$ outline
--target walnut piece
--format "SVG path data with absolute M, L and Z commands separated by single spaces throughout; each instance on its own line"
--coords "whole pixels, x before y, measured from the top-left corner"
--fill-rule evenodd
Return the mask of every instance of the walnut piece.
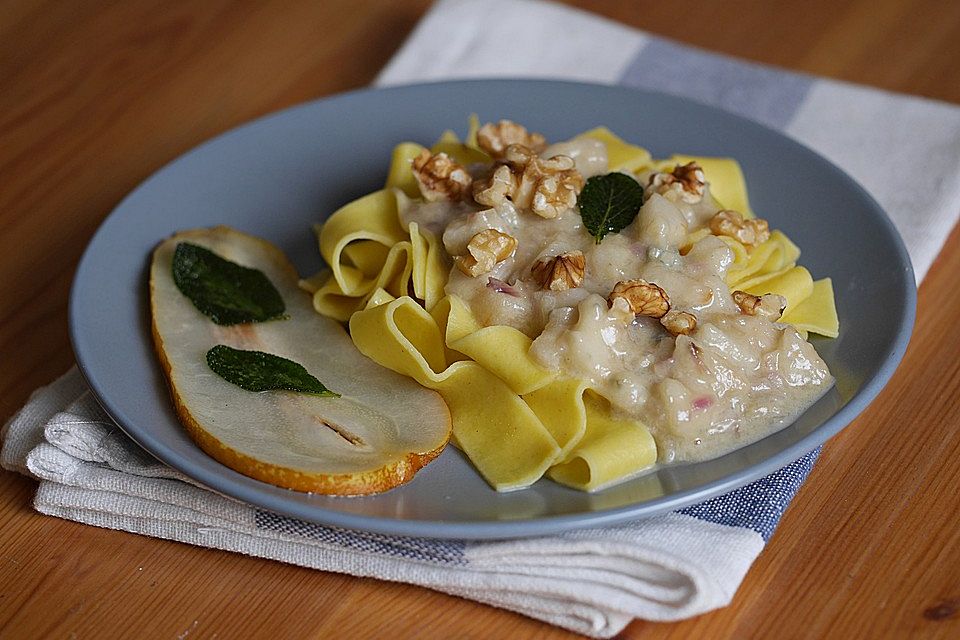
M 521 171 L 538 157 L 538 154 L 531 148 L 521 144 L 511 144 L 505 150 L 501 158 L 501 162 L 505 163 L 513 169 Z
M 647 189 L 648 193 L 658 193 L 667 197 L 679 197 L 682 201 L 693 204 L 701 201 L 705 192 L 706 182 L 703 170 L 698 163 L 692 161 L 684 165 L 676 165 L 671 173 L 661 172 L 653 174 L 648 181 Z
M 533 265 L 531 273 L 543 289 L 548 289 L 554 291 L 564 291 L 578 287 L 582 284 L 585 270 L 585 255 L 579 250 L 539 260 Z
M 483 205 L 497 207 L 509 199 L 518 209 L 530 211 L 544 218 L 554 218 L 576 206 L 577 198 L 584 184 L 583 176 L 576 170 L 574 160 L 568 156 L 558 155 L 545 160 L 541 158 L 530 148 L 516 143 L 507 147 L 503 155 L 503 164 L 499 165 L 489 178 L 475 183 L 473 187 L 474 200 Z
M 709 228 L 714 235 L 731 237 L 748 247 L 753 247 L 763 243 L 770 238 L 769 226 L 766 220 L 760 219 L 746 219 L 738 212 L 731 210 L 720 210 L 709 222 Z
M 430 202 L 445 200 L 456 201 L 461 199 L 469 193 L 473 182 L 472 178 L 464 168 L 445 153 L 432 154 L 427 150 L 423 150 L 412 162 L 412 169 L 423 197 Z
M 746 315 L 754 315 L 764 317 L 772 321 L 776 321 L 781 318 L 788 302 L 783 296 L 776 294 L 765 294 L 761 296 L 752 295 L 740 290 L 736 290 L 732 292 L 732 297 L 742 313 Z
M 487 229 L 474 235 L 467 244 L 469 255 L 458 257 L 456 261 L 457 267 L 465 274 L 472 277 L 476 277 L 492 270 L 496 264 L 505 260 L 513 254 L 518 244 L 516 239 L 508 234 L 499 231 L 495 229 Z
M 489 179 L 474 183 L 473 196 L 477 203 L 491 207 L 496 207 L 503 203 L 506 199 L 511 198 L 517 187 L 517 178 L 507 165 L 499 165 Z
M 683 311 L 669 310 L 660 320 L 661 324 L 674 336 L 683 335 L 688 335 L 696 329 L 697 325 L 697 320 L 696 316 L 689 312 Z
M 546 140 L 541 134 L 528 132 L 526 128 L 509 120 L 500 120 L 497 124 L 489 123 L 482 126 L 477 133 L 477 140 L 479 147 L 494 159 L 502 159 L 506 150 L 510 145 L 519 144 L 531 149 L 535 153 L 539 153 L 546 148 Z
M 634 280 L 621 281 L 617 283 L 607 299 L 611 309 L 619 298 L 625 300 L 632 312 L 636 315 L 658 318 L 662 318 L 670 309 L 669 299 L 665 291 L 654 283 L 650 283 L 642 279 L 632 279 Z

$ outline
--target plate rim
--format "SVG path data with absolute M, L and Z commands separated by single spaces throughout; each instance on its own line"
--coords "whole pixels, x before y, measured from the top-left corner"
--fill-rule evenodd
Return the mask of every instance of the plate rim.
M 73 279 L 68 300 L 68 333 L 79 371 L 99 404 L 124 433 L 153 457 L 185 474 L 207 488 L 257 508 L 314 523 L 372 533 L 441 539 L 486 540 L 549 535 L 574 529 L 606 527 L 679 509 L 727 493 L 765 476 L 806 455 L 845 428 L 870 405 L 894 374 L 908 347 L 916 319 L 917 288 L 912 263 L 903 239 L 887 213 L 864 187 L 828 158 L 787 134 L 733 112 L 689 98 L 634 87 L 559 80 L 516 78 L 478 78 L 463 80 L 445 80 L 380 87 L 364 87 L 299 103 L 249 120 L 205 140 L 163 164 L 131 190 L 105 216 L 84 249 Z M 888 346 L 878 369 L 837 412 L 797 442 L 746 469 L 731 473 L 702 486 L 615 508 L 514 520 L 418 520 L 359 514 L 316 506 L 303 510 L 266 494 L 265 500 L 251 501 L 248 492 L 220 474 L 192 464 L 147 431 L 126 424 L 116 416 L 123 414 L 92 374 L 79 327 L 79 284 L 90 267 L 95 244 L 108 224 L 138 192 L 146 189 L 177 163 L 228 137 L 243 135 L 245 130 L 300 110 L 310 109 L 319 103 L 353 99 L 372 94 L 379 95 L 447 86 L 486 85 L 491 84 L 588 88 L 633 93 L 640 99 L 663 99 L 699 105 L 775 135 L 815 162 L 825 165 L 865 202 L 892 240 L 903 272 L 902 293 L 905 304 L 898 317 L 895 337 Z

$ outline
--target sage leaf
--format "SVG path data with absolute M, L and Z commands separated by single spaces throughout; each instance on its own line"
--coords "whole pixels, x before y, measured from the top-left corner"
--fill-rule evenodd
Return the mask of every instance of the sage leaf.
M 586 228 L 599 245 L 606 233 L 618 232 L 627 226 L 635 219 L 644 200 L 644 189 L 633 177 L 623 173 L 615 172 L 589 178 L 581 192 L 578 202 L 581 216 Z
M 203 247 L 182 241 L 176 247 L 173 258 L 173 278 L 178 288 L 193 304 L 201 312 L 219 325 L 230 325 L 253 322 L 261 322 L 284 317 L 285 303 L 276 288 L 261 271 L 236 264 Z
M 206 353 L 206 359 L 209 366 L 216 374 L 229 382 L 249 391 L 256 392 L 275 390 L 285 390 L 323 396 L 340 397 L 340 394 L 330 391 L 316 378 L 297 362 L 275 355 L 259 351 L 237 349 L 221 344 L 213 347 Z

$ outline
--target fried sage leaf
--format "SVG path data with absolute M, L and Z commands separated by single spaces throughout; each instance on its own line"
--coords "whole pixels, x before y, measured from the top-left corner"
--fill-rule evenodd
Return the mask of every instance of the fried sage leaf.
M 182 241 L 177 245 L 173 259 L 173 276 L 176 286 L 194 305 L 197 309 L 221 326 L 272 320 L 284 317 L 285 307 L 284 300 L 271 282 L 261 271 L 236 264 L 203 247 Z
M 260 351 L 240 350 L 221 344 L 213 347 L 206 354 L 207 363 L 215 373 L 229 382 L 249 391 L 258 392 L 274 390 L 286 390 L 324 396 L 340 397 L 340 394 L 330 391 L 316 378 L 297 362 L 272 354 Z
M 632 177 L 623 173 L 615 172 L 589 178 L 581 192 L 578 202 L 582 219 L 586 228 L 598 245 L 607 233 L 618 232 L 626 227 L 635 219 L 644 200 L 644 191 L 642 186 Z

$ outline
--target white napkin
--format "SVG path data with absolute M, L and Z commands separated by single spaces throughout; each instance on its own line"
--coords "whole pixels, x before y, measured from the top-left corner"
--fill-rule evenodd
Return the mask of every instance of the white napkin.
M 700 505 L 618 527 L 578 531 L 551 537 L 499 542 L 443 541 L 395 537 L 329 528 L 269 513 L 210 492 L 143 453 L 100 410 L 75 369 L 39 392 L 3 428 L 2 466 L 40 479 L 35 505 L 40 512 L 95 525 L 244 553 L 325 570 L 417 584 L 511 610 L 594 637 L 613 637 L 634 618 L 674 621 L 727 605 L 815 460 L 816 452 L 760 481 Z M 432 9 L 378 79 L 380 84 L 475 76 L 531 76 L 576 79 L 656 88 L 728 108 L 780 129 L 819 150 L 859 178 L 890 213 L 905 238 L 919 278 L 925 273 L 960 212 L 960 108 L 743 63 L 684 47 L 580 12 L 530 0 L 443 0 Z

